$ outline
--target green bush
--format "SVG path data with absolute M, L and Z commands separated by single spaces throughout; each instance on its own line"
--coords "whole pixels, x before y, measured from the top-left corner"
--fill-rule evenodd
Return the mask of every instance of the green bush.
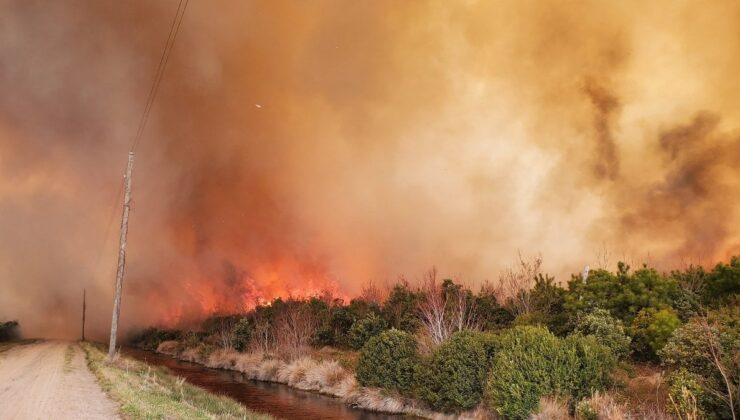
M 413 333 L 418 329 L 420 323 L 417 310 L 419 298 L 419 294 L 411 290 L 408 284 L 404 282 L 400 282 L 394 286 L 391 292 L 383 306 L 382 311 L 383 317 L 389 326 L 396 329 Z
M 565 307 L 565 299 L 567 291 L 554 282 L 554 278 L 549 276 L 544 276 L 540 273 L 535 280 L 535 285 L 531 291 L 531 303 L 533 311 L 530 325 L 540 324 L 545 326 L 556 335 L 560 336 L 564 336 L 569 333 L 572 326 L 569 321 L 570 313 Z
M 669 387 L 668 393 L 669 397 L 668 411 L 682 419 L 697 418 L 708 418 L 709 416 L 702 409 L 707 403 L 707 399 L 696 375 L 691 373 L 684 369 L 680 369 L 671 374 L 668 379 Z
M 566 339 L 560 339 L 543 327 L 514 327 L 499 337 L 499 349 L 494 357 L 487 388 L 487 404 L 501 416 L 508 419 L 525 419 L 535 412 L 542 397 L 553 396 L 569 399 L 573 402 L 603 388 L 609 384 L 609 376 L 617 360 L 609 349 L 599 344 L 594 337 L 572 336 Z
M 504 328 L 509 327 L 516 317 L 505 307 L 499 304 L 495 290 L 490 287 L 483 287 L 479 293 L 474 298 L 475 306 L 478 311 L 480 324 L 483 330 L 488 331 L 498 330 Z
M 384 319 L 377 316 L 372 312 L 368 317 L 354 322 L 348 333 L 349 337 L 349 343 L 351 347 L 356 350 L 361 349 L 368 340 L 374 336 L 387 329 L 387 324 Z
M 581 335 L 595 337 L 597 342 L 609 348 L 617 358 L 621 360 L 629 356 L 631 339 L 625 332 L 625 329 L 621 321 L 612 317 L 609 312 L 603 309 L 598 308 L 578 320 L 574 332 Z
M 416 380 L 417 384 L 416 389 L 418 396 L 436 410 L 447 412 L 453 412 L 470 409 L 478 405 L 482 398 L 487 364 L 487 352 L 479 333 L 465 331 L 456 333 L 448 340 L 435 349 L 430 357 L 421 361 L 417 367 Z
M 635 319 L 630 329 L 633 340 L 633 349 L 638 357 L 647 360 L 657 360 L 657 353 L 667 342 L 673 333 L 682 323 L 673 309 L 666 309 L 656 310 L 652 308 L 646 308 L 641 311 Z
M 254 325 L 252 319 L 245 317 L 239 320 L 236 324 L 234 328 L 234 339 L 233 344 L 235 350 L 242 352 L 247 350 L 253 334 L 254 329 Z
M 412 388 L 414 380 L 414 371 L 419 359 L 415 337 L 407 332 L 392 329 L 383 332 L 369 339 L 361 351 L 356 372 L 356 378 L 359 384 L 363 386 L 379 387 L 390 390 L 395 390 L 405 393 L 409 392 Z
M 182 336 L 182 332 L 178 330 L 158 329 L 160 328 L 151 327 L 143 330 L 133 335 L 128 341 L 135 346 L 143 349 L 152 351 L 156 350 L 161 342 L 172 340 L 179 340 Z
M 670 308 L 675 300 L 679 290 L 678 282 L 672 277 L 662 275 L 653 269 L 645 267 L 630 273 L 630 266 L 620 262 L 618 266 L 618 272 L 614 274 L 604 270 L 593 270 L 584 283 L 581 276 L 574 276 L 569 283 L 569 292 L 565 297 L 565 308 L 574 311 L 588 311 L 598 308 L 606 309 L 613 316 L 629 325 L 632 321 L 643 308 Z
M 663 363 L 667 366 L 688 372 L 693 380 L 701 387 L 702 392 L 698 400 L 699 408 L 707 418 L 727 418 L 730 414 L 729 406 L 720 396 L 727 396 L 727 386 L 715 360 L 720 362 L 734 393 L 733 399 L 736 406 L 736 411 L 740 411 L 740 391 L 740 345 L 740 307 L 735 306 L 709 313 L 707 319 L 697 318 L 677 329 L 667 343 L 658 353 Z
M 740 292 L 740 256 L 733 256 L 729 264 L 720 263 L 716 265 L 714 269 L 707 277 L 704 288 L 702 292 L 705 301 L 708 305 L 716 307 L 721 304 L 725 304 L 734 302 L 737 303 Z
M 571 383 L 573 384 L 569 390 L 569 395 L 573 400 L 577 400 L 590 396 L 594 393 L 605 389 L 611 382 L 611 374 L 617 363 L 617 358 L 609 348 L 599 343 L 597 338 L 593 336 L 587 336 L 573 335 L 568 337 L 564 340 L 564 344 L 569 351 L 573 351 L 576 355 L 578 360 L 577 368 L 572 373 L 573 377 Z

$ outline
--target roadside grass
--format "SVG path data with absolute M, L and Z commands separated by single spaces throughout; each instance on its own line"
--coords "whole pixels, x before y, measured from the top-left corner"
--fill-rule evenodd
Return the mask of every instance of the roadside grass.
M 63 369 L 65 373 L 67 373 L 71 371 L 71 364 L 74 354 L 74 349 L 72 344 L 69 344 L 66 349 L 65 353 L 64 362 L 64 367 Z
M 106 361 L 106 353 L 102 346 L 89 343 L 80 343 L 86 355 L 88 365 L 97 378 L 104 391 L 120 404 L 120 414 L 129 419 L 235 419 L 266 420 L 274 418 L 268 415 L 255 413 L 229 398 L 212 394 L 200 388 L 187 383 L 181 378 L 176 377 L 163 368 L 156 367 L 122 356 L 110 363 Z

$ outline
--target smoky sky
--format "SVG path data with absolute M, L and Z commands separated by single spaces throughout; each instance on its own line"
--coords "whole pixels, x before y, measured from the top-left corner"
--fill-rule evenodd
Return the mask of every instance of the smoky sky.
M 402 274 L 412 279 L 434 265 L 443 274 L 474 284 L 493 279 L 521 253 L 543 255 L 545 269 L 562 279 L 609 254 L 612 266 L 620 259 L 668 268 L 689 262 L 712 263 L 739 252 L 740 142 L 740 6 L 735 2 L 581 2 L 567 6 L 555 1 L 485 2 L 202 1 L 191 0 L 136 156 L 122 320 L 125 329 L 151 324 L 175 324 L 216 312 L 240 311 L 277 296 L 302 296 L 328 291 L 347 298 L 359 293 L 363 283 L 392 281 Z M 0 6 L 0 318 L 19 318 L 27 335 L 76 336 L 83 289 L 87 289 L 90 336 L 102 336 L 109 325 L 115 269 L 123 169 L 178 1 L 6 0 Z

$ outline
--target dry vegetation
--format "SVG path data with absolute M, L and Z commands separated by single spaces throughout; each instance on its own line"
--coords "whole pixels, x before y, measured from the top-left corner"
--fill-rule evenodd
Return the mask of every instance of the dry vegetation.
M 249 419 L 271 419 L 268 415 L 255 414 L 238 403 L 225 397 L 214 395 L 202 389 L 184 382 L 181 378 L 175 377 L 162 368 L 153 368 L 149 365 L 124 357 L 119 357 L 113 362 L 105 362 L 106 353 L 99 347 L 89 343 L 80 344 L 86 353 L 88 365 L 105 391 L 120 405 L 122 416 L 131 419 Z
M 174 341 L 166 341 L 159 346 L 158 352 L 169 354 L 183 360 L 198 363 L 211 368 L 232 370 L 244 373 L 247 378 L 262 381 L 281 383 L 300 390 L 311 391 L 339 398 L 352 406 L 372 411 L 409 414 L 428 417 L 433 413 L 421 409 L 409 400 L 385 391 L 360 387 L 355 380 L 354 373 L 335 360 L 321 360 L 321 354 L 316 357 L 305 355 L 291 359 L 277 356 L 273 354 L 260 352 L 241 353 L 233 350 L 219 349 L 208 355 L 204 355 L 193 349 L 186 349 L 178 354 L 178 343 Z

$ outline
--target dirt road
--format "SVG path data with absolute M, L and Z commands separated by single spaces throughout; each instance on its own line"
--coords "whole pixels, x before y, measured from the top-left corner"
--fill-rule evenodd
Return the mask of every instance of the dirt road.
M 28 345 L 18 346 L 0 354 L 0 420 L 71 419 L 118 419 L 116 404 L 105 395 L 96 382 L 95 378 L 86 365 L 83 351 L 76 344 L 58 341 L 46 341 Z

